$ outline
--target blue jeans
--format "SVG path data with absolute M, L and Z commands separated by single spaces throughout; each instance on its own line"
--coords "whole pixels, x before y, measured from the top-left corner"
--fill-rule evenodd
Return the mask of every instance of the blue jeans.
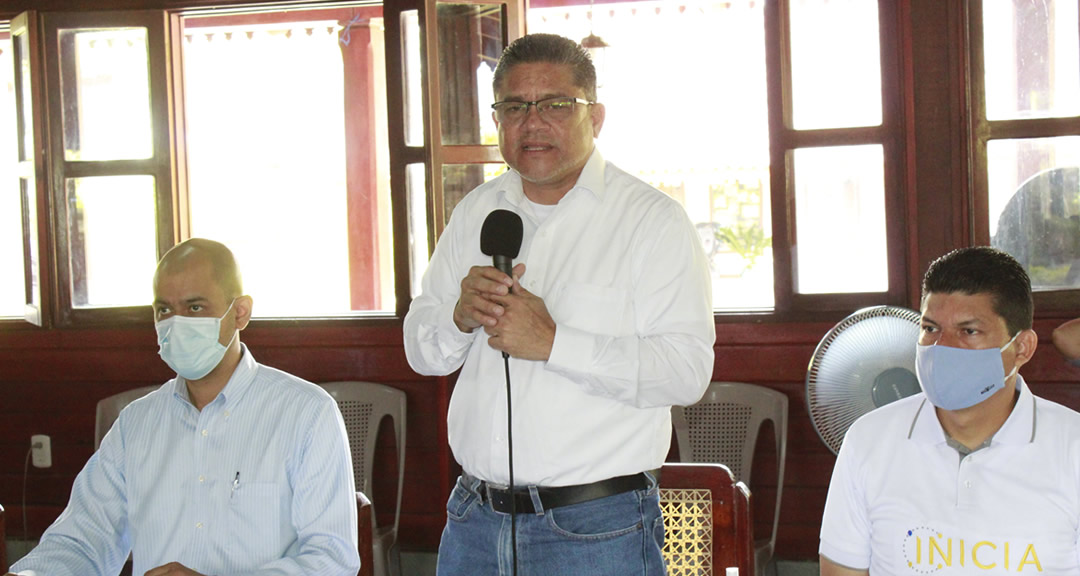
M 544 510 L 533 486 L 530 490 L 536 513 L 518 514 L 516 519 L 517 571 L 518 576 L 662 576 L 666 573 L 662 553 L 664 530 L 659 504 L 659 490 L 654 478 L 647 489 L 631 491 L 574 505 Z M 479 480 L 464 476 L 459 478 L 447 504 L 448 517 L 439 548 L 437 576 L 508 576 L 512 574 L 511 536 L 511 519 L 509 514 L 497 512 L 478 495 Z

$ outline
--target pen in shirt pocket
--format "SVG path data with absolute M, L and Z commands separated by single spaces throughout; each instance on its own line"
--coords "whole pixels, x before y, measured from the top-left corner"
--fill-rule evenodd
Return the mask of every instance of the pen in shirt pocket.
M 239 485 L 240 477 L 240 473 L 241 472 L 237 471 L 233 481 L 231 490 L 230 495 L 230 500 L 235 493 L 235 492 Z

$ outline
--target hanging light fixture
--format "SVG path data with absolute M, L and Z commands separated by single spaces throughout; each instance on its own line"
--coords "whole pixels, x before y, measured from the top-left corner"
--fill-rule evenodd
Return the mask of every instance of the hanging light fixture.
M 593 32 L 594 12 L 593 0 L 590 0 L 590 9 L 589 13 L 590 27 L 590 34 L 580 41 L 580 45 L 587 50 L 594 64 L 597 74 L 597 86 L 602 86 L 602 80 L 605 55 L 605 51 L 609 44 Z

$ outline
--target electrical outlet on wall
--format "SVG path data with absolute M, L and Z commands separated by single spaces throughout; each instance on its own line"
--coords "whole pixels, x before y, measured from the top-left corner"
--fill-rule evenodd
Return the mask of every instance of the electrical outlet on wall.
M 49 436 L 40 434 L 31 436 L 32 458 L 32 462 L 35 467 L 40 468 L 48 468 L 52 466 L 51 445 L 51 440 Z

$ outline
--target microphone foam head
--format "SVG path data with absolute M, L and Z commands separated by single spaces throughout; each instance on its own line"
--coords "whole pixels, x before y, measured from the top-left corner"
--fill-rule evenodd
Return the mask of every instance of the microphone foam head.
M 512 259 L 517 257 L 520 249 L 523 237 L 523 224 L 520 216 L 510 210 L 498 209 L 491 212 L 484 221 L 481 232 L 481 249 L 484 254 L 490 256 L 498 255 L 508 257 Z

